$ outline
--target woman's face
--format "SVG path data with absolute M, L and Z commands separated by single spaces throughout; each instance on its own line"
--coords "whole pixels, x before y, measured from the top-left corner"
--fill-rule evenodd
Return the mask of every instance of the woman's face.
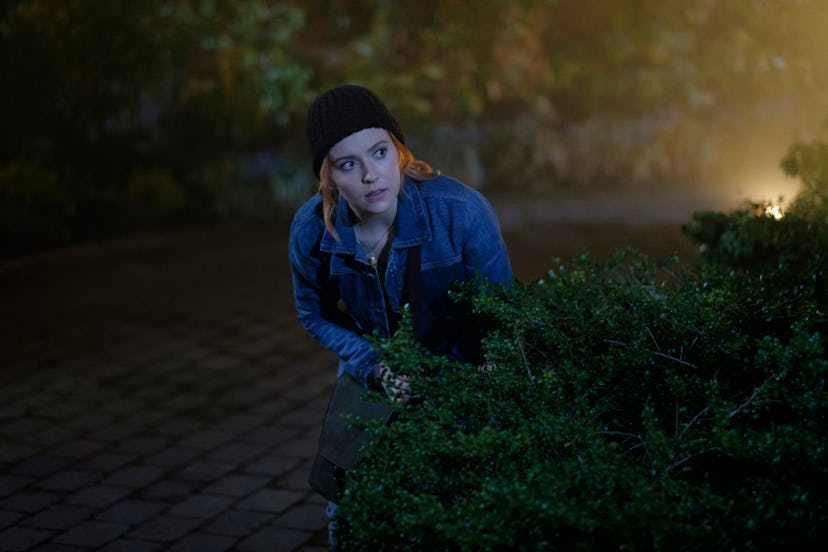
M 387 215 L 393 217 L 396 213 L 398 196 L 401 186 L 402 178 L 398 163 L 398 153 L 391 139 L 389 132 L 380 128 L 367 128 L 350 135 L 333 146 L 328 153 L 327 159 L 330 169 L 331 179 L 356 215 L 362 220 L 378 215 Z

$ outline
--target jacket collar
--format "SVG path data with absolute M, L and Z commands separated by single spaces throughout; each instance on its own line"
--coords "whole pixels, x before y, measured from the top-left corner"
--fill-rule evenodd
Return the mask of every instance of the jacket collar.
M 396 249 L 409 247 L 422 244 L 431 240 L 430 226 L 423 198 L 418 184 L 408 177 L 404 178 L 402 191 L 399 195 L 396 222 L 396 230 L 392 245 Z M 321 251 L 337 254 L 357 254 L 357 241 L 354 229 L 354 218 L 346 201 L 341 197 L 335 210 L 333 223 L 340 240 L 336 240 L 326 227 L 320 245 Z

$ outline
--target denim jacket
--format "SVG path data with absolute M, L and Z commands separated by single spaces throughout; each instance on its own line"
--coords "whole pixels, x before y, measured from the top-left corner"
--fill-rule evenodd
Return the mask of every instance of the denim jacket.
M 409 247 L 420 245 L 419 331 L 422 342 L 433 352 L 471 362 L 462 343 L 464 329 L 453 313 L 447 292 L 452 283 L 481 277 L 492 283 L 509 283 L 513 277 L 506 248 L 495 213 L 486 199 L 477 191 L 449 177 L 440 176 L 417 184 L 406 177 L 399 197 L 395 231 L 389 251 L 385 276 L 385 287 L 389 306 L 407 304 L 404 287 Z M 289 250 L 296 306 L 300 320 L 309 333 L 339 357 L 339 374 L 346 371 L 364 384 L 379 359 L 365 335 L 378 329 L 382 336 L 389 336 L 389 317 L 377 267 L 372 267 L 364 251 L 358 246 L 348 205 L 342 197 L 334 213 L 334 226 L 339 236 L 338 242 L 324 226 L 321 196 L 316 195 L 299 208 L 291 224 Z

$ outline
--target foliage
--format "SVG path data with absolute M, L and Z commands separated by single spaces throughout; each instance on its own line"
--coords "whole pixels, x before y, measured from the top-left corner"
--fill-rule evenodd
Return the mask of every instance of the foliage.
M 60 235 L 58 242 L 128 230 L 133 220 L 169 220 L 169 212 L 131 218 L 130 174 L 158 171 L 175 181 L 188 205 L 176 217 L 210 219 L 294 205 L 313 189 L 301 124 L 310 98 L 329 86 L 347 81 L 375 87 L 403 122 L 415 154 L 477 186 L 495 185 L 508 190 L 541 192 L 558 186 L 698 181 L 714 174 L 725 144 L 736 149 L 746 118 L 796 120 L 796 114 L 823 107 L 827 73 L 825 7 L 813 0 L 711 1 L 688 4 L 683 0 L 641 0 L 626 2 L 559 0 L 480 1 L 256 0 L 66 0 L 57 4 L 40 0 L 9 0 L 0 10 L 0 164 L 27 163 L 55 174 L 71 214 L 45 219 L 41 236 Z M 270 163 L 252 175 L 244 164 L 269 152 Z M 14 203 L 4 203 L 3 211 L 20 220 L 30 218 Z M 723 138 L 712 130 L 739 128 Z
M 702 260 L 713 264 L 767 271 L 772 270 L 803 274 L 803 262 L 819 267 L 828 260 L 825 245 L 828 241 L 828 144 L 818 140 L 807 144 L 797 143 L 791 146 L 781 164 L 784 171 L 791 177 L 798 177 L 801 182 L 800 191 L 787 207 L 781 207 L 770 201 L 749 202 L 730 213 L 702 212 L 695 213 L 693 222 L 685 227 L 685 232 L 702 247 Z M 824 125 L 828 131 L 828 121 Z
M 340 535 L 348 550 L 534 550 L 659 549 L 706 550 L 813 549 L 825 535 L 828 511 L 825 429 L 828 418 L 828 356 L 826 350 L 828 293 L 825 282 L 828 231 L 813 232 L 814 225 L 825 223 L 821 205 L 801 200 L 793 218 L 769 219 L 763 211 L 741 211 L 696 219 L 696 235 L 716 235 L 723 225 L 729 233 L 721 242 L 752 241 L 751 251 L 723 245 L 700 266 L 678 272 L 674 258 L 660 262 L 626 248 L 605 261 L 584 256 L 556 264 L 542 280 L 529 284 L 514 283 L 509 290 L 465 286 L 456 296 L 471 305 L 480 323 L 492 328 L 484 343 L 491 370 L 427 357 L 405 330 L 377 345 L 383 357 L 411 376 L 422 403 L 400 408 L 402 419 L 386 428 L 374 428 L 377 436 L 357 470 L 348 477 Z
M 295 125 L 309 102 L 308 83 L 313 70 L 295 60 L 289 50 L 297 32 L 304 24 L 303 9 L 263 0 L 252 0 L 241 3 L 224 0 L 66 1 L 57 6 L 40 0 L 15 0 L 0 10 L 0 71 L 4 84 L 0 89 L 0 163 L 37 165 L 55 176 L 71 215 L 55 221 L 72 238 L 106 235 L 131 225 L 190 218 L 214 218 L 232 209 L 232 200 L 222 195 L 224 190 L 238 185 L 259 186 L 264 177 L 246 181 L 238 168 L 227 171 L 243 153 L 273 146 L 273 136 Z M 205 173 L 223 177 L 222 186 L 212 186 Z M 187 204 L 171 217 L 170 201 Z M 4 203 L 3 209 L 25 217 L 13 203 Z M 158 197 L 148 202 L 147 192 Z
M 825 13 L 819 2 L 774 0 L 749 3 L 724 0 L 697 2 L 690 6 L 683 0 L 584 3 L 576 0 L 542 0 L 455 2 L 428 0 L 416 2 L 326 2 L 324 13 L 307 8 L 315 24 L 307 29 L 322 46 L 320 58 L 331 60 L 320 78 L 328 82 L 344 78 L 359 79 L 396 97 L 408 114 L 427 114 L 430 118 L 511 112 L 517 105 L 535 111 L 553 108 L 562 119 L 573 120 L 595 112 L 647 113 L 666 103 L 692 109 L 733 107 L 759 92 L 772 96 L 802 89 L 819 90 L 822 79 Z
M 34 245 L 65 243 L 68 239 L 64 226 L 71 216 L 72 206 L 65 189 L 59 185 L 56 172 L 34 163 L 17 160 L 0 166 L 0 234 L 5 238 L 0 244 L 0 256 L 9 255 L 31 250 Z

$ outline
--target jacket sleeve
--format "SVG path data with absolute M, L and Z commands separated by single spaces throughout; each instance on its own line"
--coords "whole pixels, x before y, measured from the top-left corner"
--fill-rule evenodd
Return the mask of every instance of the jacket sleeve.
M 307 331 L 325 347 L 335 353 L 340 360 L 340 367 L 366 386 L 367 378 L 378 361 L 378 356 L 369 341 L 359 333 L 349 316 L 338 308 L 339 292 L 334 283 L 330 280 L 327 256 L 319 252 L 318 245 L 321 234 L 310 225 L 298 223 L 295 218 L 291 228 L 289 244 L 289 259 L 293 280 L 295 303 L 299 319 Z
M 509 256 L 496 214 L 487 199 L 481 194 L 475 190 L 470 190 L 471 196 L 466 203 L 466 207 L 472 216 L 467 217 L 468 225 L 466 229 L 466 237 L 463 249 L 463 260 L 467 280 L 478 276 L 491 283 L 502 283 L 508 286 L 513 277 Z

